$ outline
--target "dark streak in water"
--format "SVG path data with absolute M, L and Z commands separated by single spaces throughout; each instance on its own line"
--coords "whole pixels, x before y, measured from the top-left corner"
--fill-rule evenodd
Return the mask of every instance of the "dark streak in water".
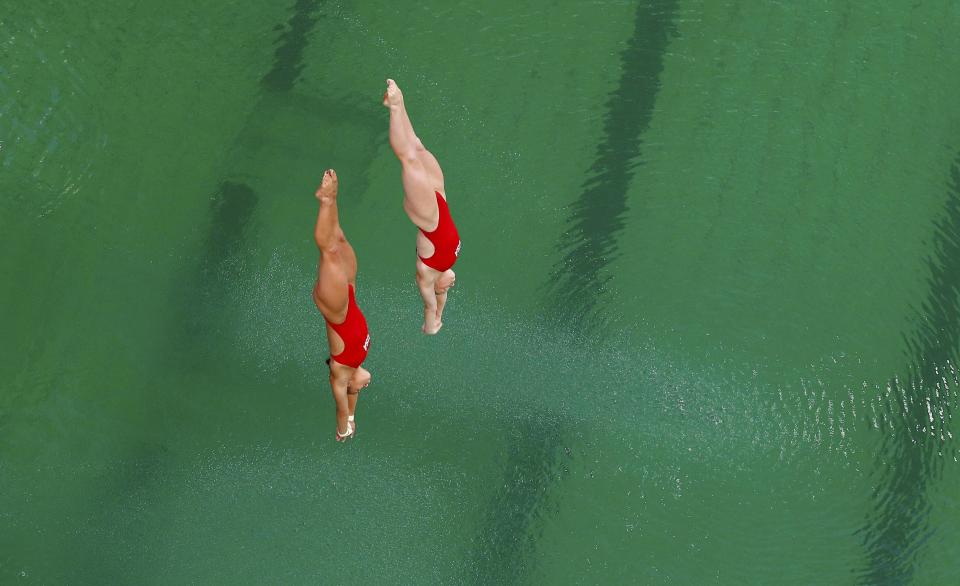
M 211 200 L 211 222 L 204 253 L 201 258 L 201 276 L 195 297 L 187 302 L 189 316 L 185 328 L 187 337 L 195 344 L 201 344 L 231 321 L 224 319 L 220 310 L 230 283 L 236 281 L 242 268 L 243 237 L 258 202 L 258 197 L 250 186 L 240 181 L 222 181 L 218 191 Z M 274 64 L 261 80 L 261 84 L 265 89 L 275 92 L 290 92 L 303 70 L 303 55 L 311 33 L 320 17 L 316 13 L 321 3 L 316 0 L 297 0 L 287 24 L 278 26 L 282 32 L 276 42 Z M 202 355 L 191 351 L 194 360 Z
M 627 194 L 635 167 L 641 164 L 642 135 L 649 127 L 664 65 L 664 54 L 671 36 L 676 34 L 673 22 L 676 6 L 676 0 L 647 0 L 639 3 L 636 10 L 634 32 L 626 47 L 621 53 L 622 73 L 618 87 L 608 98 L 604 126 L 606 138 L 597 148 L 597 158 L 590 168 L 579 199 L 572 205 L 567 231 L 561 237 L 558 248 L 562 256 L 552 275 L 549 287 L 553 308 L 560 319 L 571 322 L 581 331 L 588 332 L 598 329 L 597 306 L 610 278 L 601 272 L 617 255 L 617 234 L 622 230 L 627 209 Z
M 591 167 L 580 197 L 573 205 L 568 230 L 558 243 L 563 259 L 554 271 L 549 286 L 556 315 L 578 331 L 586 333 L 592 329 L 586 317 L 594 317 L 599 295 L 606 283 L 600 272 L 612 259 L 616 251 L 616 235 L 623 227 L 627 192 L 641 147 L 641 135 L 649 125 L 663 67 L 663 56 L 670 36 L 674 31 L 672 23 L 676 5 L 675 0 L 643 0 L 636 7 L 633 33 L 620 57 L 622 70 L 619 86 L 609 97 L 604 125 L 607 138 L 597 147 L 597 159 Z M 564 430 L 542 421 L 525 421 L 519 428 L 520 438 L 511 444 L 502 487 L 493 499 L 476 544 L 475 555 L 476 582 L 484 584 L 511 584 L 519 582 L 529 570 L 538 536 L 535 530 L 549 514 L 549 497 L 569 463 L 569 456 L 564 449 Z
M 917 331 L 906 340 L 913 366 L 905 381 L 891 381 L 892 392 L 884 415 L 894 424 L 894 433 L 885 433 L 877 463 L 878 484 L 873 495 L 874 510 L 859 532 L 867 551 L 868 564 L 859 577 L 863 584 L 906 584 L 912 580 L 923 547 L 936 531 L 929 521 L 931 506 L 927 494 L 928 489 L 941 479 L 949 437 L 945 428 L 952 417 L 952 408 L 956 395 L 956 376 L 952 371 L 960 344 L 960 155 L 951 169 L 951 180 L 943 217 L 936 225 L 934 237 L 935 252 L 929 259 L 929 292 L 919 311 L 922 319 Z M 952 389 L 942 384 L 944 378 L 948 380 Z
M 236 253 L 242 242 L 245 229 L 253 214 L 258 202 L 258 197 L 248 185 L 236 182 L 225 181 L 210 202 L 212 221 L 204 258 L 207 266 L 222 268 Z
M 225 331 L 236 323 L 224 313 L 230 289 L 241 278 L 251 223 L 260 198 L 245 182 L 224 180 L 210 198 L 208 230 L 198 264 L 199 273 L 189 274 L 175 292 L 181 303 L 181 319 L 171 323 L 172 341 L 167 359 L 175 363 L 175 370 L 205 369 L 211 356 L 231 334 Z M 120 549 L 130 550 L 141 544 L 151 521 L 142 514 L 128 514 L 149 510 L 155 487 L 161 483 L 168 460 L 165 447 L 143 444 L 128 449 L 125 457 L 108 470 L 102 484 L 114 488 L 98 496 L 100 508 L 105 514 L 91 524 L 102 531 L 114 531 Z M 261 81 L 263 88 L 276 92 L 291 91 L 303 68 L 302 57 L 310 33 L 319 17 L 312 16 L 320 3 L 315 0 L 297 0 L 285 31 L 278 39 L 274 65 Z M 88 583 L 111 584 L 119 583 L 125 569 L 108 560 L 98 551 L 86 556 L 90 563 L 78 569 Z
M 476 543 L 473 569 L 475 582 L 479 584 L 516 584 L 531 569 L 529 559 L 538 538 L 531 529 L 549 513 L 549 490 L 567 472 L 568 459 L 563 443 L 564 431 L 543 421 L 525 420 L 514 429 L 515 436 L 510 443 L 502 484 L 488 508 L 488 514 Z
M 248 185 L 238 182 L 224 181 L 210 202 L 211 222 L 204 253 L 202 257 L 200 294 L 204 302 L 204 313 L 208 315 L 215 307 L 223 302 L 228 286 L 239 278 L 242 267 L 241 253 L 244 249 L 244 237 L 258 203 L 258 196 Z
M 315 14 L 322 3 L 315 0 L 297 0 L 294 6 L 294 12 L 286 24 L 285 31 L 280 37 L 275 53 L 274 65 L 261 81 L 262 85 L 269 90 L 281 92 L 290 91 L 301 74 L 303 67 L 303 53 L 309 41 L 309 36 L 318 21 L 323 16 Z
M 182 359 L 201 360 L 208 354 L 200 348 L 223 336 L 222 329 L 232 322 L 223 316 L 223 307 L 230 285 L 239 279 L 243 264 L 244 240 L 258 202 L 257 194 L 247 184 L 225 181 L 210 200 L 211 221 L 208 234 L 200 262 L 200 277 L 186 302 L 188 318 L 183 326 L 187 344 L 177 344 L 180 350 L 187 349 Z

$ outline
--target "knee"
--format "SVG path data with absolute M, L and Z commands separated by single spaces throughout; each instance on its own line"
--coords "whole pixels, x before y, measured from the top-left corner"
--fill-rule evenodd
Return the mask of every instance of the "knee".
M 427 150 L 418 137 L 414 137 L 414 139 L 404 144 L 402 148 L 396 149 L 395 147 L 395 152 L 399 159 L 404 162 L 419 162 L 419 154 Z
M 401 164 L 401 172 L 404 177 L 413 180 L 421 180 L 424 178 L 422 164 L 418 156 L 418 151 L 414 148 L 409 148 L 401 152 L 396 153 Z
M 318 237 L 317 242 L 317 246 L 324 255 L 332 256 L 338 254 L 342 246 L 347 243 L 345 235 L 339 228 L 332 239 L 321 241 Z

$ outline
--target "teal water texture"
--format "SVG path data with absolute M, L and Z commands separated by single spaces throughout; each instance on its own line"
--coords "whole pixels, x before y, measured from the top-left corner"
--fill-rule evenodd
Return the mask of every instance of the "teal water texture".
M 0 584 L 630 583 L 660 584 L 948 584 L 960 573 L 960 479 L 954 419 L 960 373 L 960 10 L 956 2 L 890 3 L 671 0 L 381 3 L 305 0 L 266 3 L 5 2 L 0 17 Z M 324 365 L 323 321 L 309 300 L 316 267 L 313 191 L 325 167 L 338 169 L 341 221 L 360 258 L 358 298 L 372 327 L 371 386 L 360 399 L 357 439 L 337 445 Z M 443 165 L 450 203 L 464 242 L 456 286 L 441 335 L 422 337 L 413 274 L 413 229 L 402 212 L 399 168 L 389 148 L 380 96 L 386 76 L 399 81 L 418 132 Z

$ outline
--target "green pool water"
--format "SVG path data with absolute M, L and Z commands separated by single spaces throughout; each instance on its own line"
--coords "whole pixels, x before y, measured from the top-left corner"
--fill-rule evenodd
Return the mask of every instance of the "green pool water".
M 953 584 L 960 573 L 960 467 L 953 413 L 958 409 L 960 328 L 960 4 L 953 1 L 908 2 L 683 0 L 482 2 L 153 2 L 0 2 L 0 584 Z M 358 298 L 371 326 L 373 384 L 360 398 L 357 438 L 343 446 L 333 441 L 333 402 L 326 382 L 323 320 L 309 299 L 316 268 L 314 188 L 328 166 L 341 176 L 340 220 L 359 257 Z M 422 336 L 413 273 L 415 231 L 402 211 L 399 167 L 387 143 L 387 114 L 380 102 L 386 76 L 399 81 L 417 132 L 441 162 L 463 246 L 444 330 L 435 339 Z

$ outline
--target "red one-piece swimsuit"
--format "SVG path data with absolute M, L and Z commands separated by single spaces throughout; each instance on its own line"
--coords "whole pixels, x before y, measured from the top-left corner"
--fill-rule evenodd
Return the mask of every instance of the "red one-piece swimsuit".
M 332 358 L 338 363 L 355 368 L 359 367 L 365 359 L 369 348 L 370 338 L 366 321 L 356 302 L 354 289 L 353 285 L 349 285 L 349 298 L 347 314 L 343 322 L 335 324 L 325 319 L 328 325 L 340 336 L 344 343 L 344 348 L 342 352 Z
M 439 221 L 435 230 L 431 232 L 420 230 L 424 235 L 434 246 L 435 252 L 430 258 L 419 257 L 424 264 L 438 271 L 443 272 L 451 268 L 455 263 L 460 252 L 461 242 L 455 225 L 450 214 L 446 201 L 439 192 L 435 192 L 439 211 Z

